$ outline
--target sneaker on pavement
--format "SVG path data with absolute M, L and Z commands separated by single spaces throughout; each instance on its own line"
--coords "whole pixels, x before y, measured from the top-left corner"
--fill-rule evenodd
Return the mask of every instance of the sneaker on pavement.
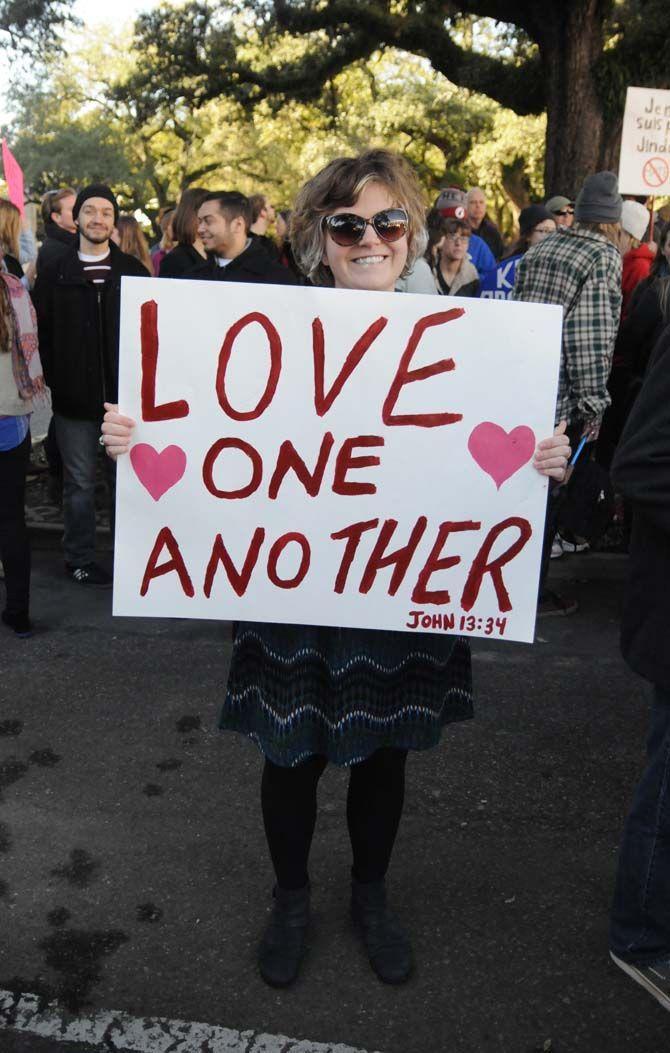
M 90 585 L 108 587 L 112 585 L 112 576 L 96 563 L 92 563 L 80 567 L 76 567 L 66 563 L 67 572 L 74 582 L 84 585 Z
M 578 609 L 578 602 L 573 598 L 569 598 L 552 591 L 547 590 L 538 603 L 537 614 L 538 618 L 554 616 L 567 616 L 575 613 Z
M 590 550 L 590 545 L 588 541 L 576 537 L 572 540 L 567 539 L 562 536 L 558 536 L 563 553 L 572 554 L 583 553 Z
M 551 559 L 556 559 L 562 557 L 564 553 L 563 546 L 560 537 L 556 535 L 552 544 L 550 556 Z
M 664 1008 L 670 1010 L 670 962 L 645 966 L 637 966 L 626 962 L 617 957 L 614 953 L 609 952 L 613 962 L 620 967 L 623 971 L 655 997 Z

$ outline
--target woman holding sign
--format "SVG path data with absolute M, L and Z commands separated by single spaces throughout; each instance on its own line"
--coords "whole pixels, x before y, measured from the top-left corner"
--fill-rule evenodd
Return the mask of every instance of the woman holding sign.
M 472 716 L 470 657 L 466 640 L 450 635 L 242 622 L 237 624 L 228 687 L 220 725 L 253 738 L 265 756 L 261 793 L 265 829 L 276 878 L 273 912 L 259 949 L 260 972 L 268 984 L 286 986 L 296 978 L 303 954 L 309 914 L 308 858 L 316 819 L 318 782 L 329 761 L 350 769 L 347 819 L 353 854 L 351 911 L 375 973 L 386 983 L 404 983 L 413 968 L 410 940 L 386 905 L 385 879 L 403 809 L 406 759 L 409 749 L 426 749 L 438 744 L 443 725 Z M 298 265 L 314 284 L 352 290 L 393 292 L 396 281 L 410 271 L 423 246 L 424 209 L 420 189 L 410 167 L 397 155 L 376 149 L 356 158 L 340 158 L 330 163 L 300 190 L 292 218 L 291 238 Z M 570 449 L 561 427 L 557 436 L 543 441 L 536 450 L 535 467 L 544 474 L 562 480 Z M 102 432 L 110 456 L 128 451 L 133 423 L 109 406 Z

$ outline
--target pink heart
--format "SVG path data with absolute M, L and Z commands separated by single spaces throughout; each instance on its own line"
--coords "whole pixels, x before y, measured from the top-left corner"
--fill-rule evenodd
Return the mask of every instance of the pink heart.
M 497 489 L 532 458 L 536 443 L 533 431 L 528 426 L 518 426 L 508 433 L 500 426 L 491 422 L 483 422 L 473 429 L 468 441 L 468 449 L 474 460 L 495 482 Z
M 183 477 L 187 461 L 185 451 L 176 445 L 167 446 L 160 454 L 150 444 L 138 443 L 133 446 L 130 452 L 130 458 L 132 466 L 139 480 L 156 502 Z

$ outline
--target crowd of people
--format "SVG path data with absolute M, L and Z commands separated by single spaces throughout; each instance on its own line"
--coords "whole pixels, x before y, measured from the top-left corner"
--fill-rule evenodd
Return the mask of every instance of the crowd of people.
M 114 191 L 102 183 L 50 192 L 42 201 L 43 236 L 39 249 L 12 203 L 0 200 L 0 544 L 6 590 L 3 623 L 21 637 L 30 636 L 30 545 L 24 515 L 26 473 L 30 455 L 30 416 L 34 402 L 49 390 L 54 418 L 45 444 L 52 472 L 62 485 L 64 569 L 78 586 L 109 586 L 111 577 L 96 559 L 95 477 L 102 457 L 113 502 L 115 459 L 128 452 L 134 424 L 117 405 L 120 286 L 123 275 L 168 279 L 326 286 L 346 289 L 506 299 L 563 306 L 563 332 L 555 431 L 538 445 L 534 466 L 550 480 L 537 615 L 571 615 L 578 606 L 547 587 L 550 559 L 586 548 L 611 518 L 611 479 L 620 497 L 637 577 L 626 612 L 625 653 L 632 666 L 656 686 L 650 760 L 624 834 L 612 923 L 611 950 L 616 962 L 670 1008 L 670 860 L 664 847 L 670 837 L 665 802 L 670 736 L 670 671 L 661 640 L 668 616 L 664 590 L 670 516 L 664 465 L 670 457 L 670 424 L 663 354 L 670 340 L 670 235 L 637 200 L 623 201 L 612 172 L 589 175 L 575 200 L 560 194 L 520 210 L 518 239 L 508 246 L 489 214 L 481 188 L 444 187 L 428 210 L 415 176 L 400 156 L 374 149 L 357 158 L 338 158 L 303 185 L 290 211 L 277 212 L 267 195 L 189 188 L 160 217 L 160 240 L 150 248 L 136 217 L 121 214 Z M 352 911 L 374 971 L 385 983 L 403 983 L 412 972 L 412 944 L 386 902 L 385 878 L 402 812 L 407 752 L 437 745 L 445 725 L 472 715 L 468 641 L 447 635 L 243 623 L 235 625 L 232 661 L 220 726 L 252 737 L 265 755 L 261 791 L 264 825 L 276 879 L 273 911 L 259 948 L 259 968 L 266 982 L 282 987 L 293 982 L 301 965 L 310 913 L 309 852 L 315 823 L 317 783 L 329 761 L 350 769 L 347 817 L 352 847 Z

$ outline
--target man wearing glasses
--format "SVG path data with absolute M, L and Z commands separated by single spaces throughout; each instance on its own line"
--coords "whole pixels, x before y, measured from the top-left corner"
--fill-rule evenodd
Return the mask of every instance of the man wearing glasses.
M 568 228 L 572 226 L 574 219 L 574 202 L 566 197 L 558 195 L 551 198 L 546 202 L 546 207 L 548 211 L 552 213 L 558 227 Z

